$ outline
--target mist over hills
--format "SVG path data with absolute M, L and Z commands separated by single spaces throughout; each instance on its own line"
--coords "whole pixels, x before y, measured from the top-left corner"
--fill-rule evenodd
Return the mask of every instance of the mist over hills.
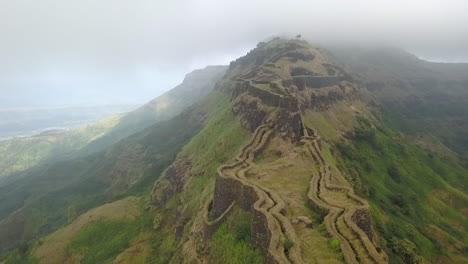
M 10 108 L 0 109 L 0 139 L 4 140 L 16 136 L 30 136 L 52 129 L 65 130 L 75 128 L 97 122 L 102 119 L 110 116 L 130 111 L 137 107 L 136 105 L 111 105 L 109 106 L 97 106 L 81 107 L 77 106 L 49 107 L 25 108 Z
M 245 55 L 231 62 L 229 66 L 212 66 L 188 74 L 182 84 L 132 112 L 63 134 L 0 141 L 1 168 L 0 193 L 0 263 L 221 263 L 463 263 L 467 262 L 468 146 L 465 136 L 468 129 L 468 68 L 466 64 L 445 64 L 423 61 L 401 50 L 378 47 L 372 49 L 342 46 L 314 46 L 303 40 L 274 38 L 260 43 Z

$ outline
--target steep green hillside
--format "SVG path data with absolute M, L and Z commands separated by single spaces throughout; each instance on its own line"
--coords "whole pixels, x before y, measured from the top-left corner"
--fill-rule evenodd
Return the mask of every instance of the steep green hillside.
M 182 162 L 183 169 L 190 165 L 190 172 L 196 174 L 197 178 L 191 179 L 187 183 L 189 191 L 183 196 L 185 209 L 182 214 L 175 213 L 181 208 L 168 208 L 162 212 L 153 208 L 143 214 L 137 222 L 137 232 L 124 222 L 97 221 L 101 216 L 115 218 L 132 211 L 134 209 L 124 207 L 128 203 L 123 200 L 99 207 L 77 217 L 83 211 L 103 203 L 105 200 L 96 195 L 90 196 L 82 190 L 75 190 L 75 195 L 80 195 L 79 201 L 84 200 L 88 195 L 94 204 L 84 205 L 80 208 L 66 204 L 59 205 L 57 216 L 65 218 L 61 224 L 55 224 L 52 230 L 66 223 L 71 223 L 35 243 L 30 245 L 23 258 L 40 260 L 40 263 L 73 263 L 78 254 L 84 262 L 111 258 L 118 263 L 165 263 L 172 258 L 176 250 L 178 235 L 173 233 L 172 225 L 176 214 L 178 222 L 186 222 L 187 217 L 196 213 L 197 206 L 206 196 L 213 183 L 212 177 L 217 167 L 228 159 L 234 151 L 240 147 L 248 133 L 241 127 L 231 111 L 227 95 L 216 91 L 210 95 L 202 102 L 180 116 L 156 126 L 125 140 L 126 144 L 116 145 L 111 152 L 123 151 L 137 142 L 148 145 L 142 164 L 150 164 L 157 165 L 162 156 L 169 155 L 169 147 L 161 148 L 163 146 L 173 146 L 182 136 L 187 143 L 187 133 L 198 133 L 202 120 L 208 120 L 203 129 L 186 144 L 177 156 Z M 112 200 L 131 194 L 139 194 L 147 198 L 153 183 L 162 172 L 162 167 L 154 167 L 146 170 L 142 178 L 127 190 L 115 196 Z M 261 257 L 258 252 L 242 239 L 232 241 L 240 246 L 236 256 L 238 260 L 245 256 L 250 256 L 255 259 Z M 180 183 L 160 181 L 159 184 L 165 185 L 163 198 L 168 200 Z M 100 235 L 116 241 L 116 246 L 109 248 L 109 244 L 94 240 L 95 232 L 105 232 Z M 70 187 L 62 197 L 53 192 L 50 196 L 60 200 L 69 200 L 72 194 Z M 93 249 L 106 252 L 105 257 L 94 255 L 97 251 L 82 249 L 93 244 Z M 41 210 L 36 203 L 20 210 Z M 103 188 L 90 190 L 96 194 L 107 190 Z M 142 249 L 141 254 L 131 254 L 135 248 Z M 158 132 L 162 127 L 172 130 L 165 133 Z M 166 169 L 165 175 L 174 170 L 175 165 Z M 49 208 L 42 211 L 50 214 L 55 209 Z M 160 153 L 151 152 L 151 148 L 158 149 Z M 125 242 L 127 249 L 119 247 Z M 191 126 L 190 122 L 196 123 L 198 127 Z M 96 182 L 89 182 L 90 186 L 94 186 Z M 115 186 L 107 186 L 109 191 Z M 96 222 L 84 224 L 91 220 Z M 190 121 L 190 118 L 201 119 Z M 18 255 L 10 255 L 11 259 Z M 150 143 L 155 140 L 160 143 Z M 83 180 L 90 181 L 91 177 Z M 190 159 L 190 164 L 185 163 Z M 12 228 L 14 224 L 7 227 Z
M 208 109 L 211 102 L 204 106 L 189 110 L 170 121 L 163 121 L 125 139 L 105 151 L 96 153 L 65 161 L 45 163 L 17 174 L 17 179 L 6 181 L 0 188 L 0 194 L 2 202 L 0 206 L 0 248 L 3 250 L 15 247 L 19 243 L 49 232 L 66 222 L 70 220 L 70 211 L 73 217 L 93 207 L 126 194 L 139 193 L 149 189 L 151 185 L 159 175 L 173 159 L 185 142 L 200 129 Z M 213 88 L 215 79 L 222 73 L 223 67 L 212 67 L 193 73 L 187 78 L 186 83 L 178 87 L 182 91 L 177 91 L 166 97 L 175 100 L 176 105 L 171 104 L 166 106 L 174 114 L 180 109 Z M 146 110 L 147 117 L 143 117 L 138 121 L 152 123 L 148 119 L 157 120 Z M 156 105 L 160 101 L 156 100 L 143 108 Z M 188 98 L 193 87 L 193 98 Z M 176 99 L 183 94 L 184 98 Z M 140 115 L 132 114 L 135 118 Z M 194 80 L 195 84 L 188 84 Z M 199 80 L 199 75 L 204 77 Z M 138 129 L 132 126 L 132 130 Z M 121 125 L 118 129 L 125 127 Z
M 148 103 L 122 117 L 119 123 L 110 131 L 98 139 L 93 141 L 80 152 L 84 153 L 88 153 L 100 150 L 126 137 L 158 122 L 169 119 L 177 115 L 190 106 L 203 98 L 212 91 L 215 86 L 216 82 L 222 78 L 226 70 L 226 66 L 208 66 L 203 69 L 196 70 L 186 75 L 182 83 Z
M 20 242 L 48 233 L 86 210 L 125 195 L 147 191 L 160 174 L 172 161 L 183 145 L 195 134 L 200 130 L 208 109 L 199 106 L 198 110 L 188 110 L 174 119 L 161 122 L 125 139 L 105 151 L 72 160 L 43 165 L 26 171 L 16 180 L 1 186 L 0 195 L 2 202 L 0 206 L 0 246 L 2 250 L 13 248 Z
M 341 168 L 357 182 L 357 191 L 369 199 L 373 207 L 373 218 L 376 229 L 385 237 L 388 252 L 393 254 L 393 263 L 419 263 L 421 256 L 435 263 L 462 263 L 467 260 L 466 255 L 468 240 L 467 234 L 468 226 L 467 221 L 468 203 L 467 186 L 468 171 L 456 164 L 437 155 L 428 153 L 409 143 L 392 130 L 381 125 L 373 126 L 368 122 L 363 121 L 358 129 L 351 135 L 348 143 L 342 143 L 337 146 L 342 158 L 339 162 Z
M 373 203 L 376 227 L 386 239 L 389 253 L 394 254 L 394 263 L 407 263 L 416 262 L 418 255 L 434 263 L 463 263 L 467 261 L 467 213 L 468 195 L 467 146 L 466 136 L 468 120 L 468 64 L 433 63 L 421 60 L 401 50 L 385 48 L 354 48 L 332 48 L 335 59 L 347 64 L 352 70 L 360 74 L 368 89 L 370 98 L 374 106 L 379 109 L 379 116 L 385 124 L 363 120 L 355 132 L 346 140 L 338 144 L 337 153 L 341 153 L 340 165 L 356 182 L 357 190 Z
M 332 54 L 336 60 L 347 65 L 355 72 L 361 75 L 375 103 L 382 109 L 384 119 L 389 125 L 413 138 L 422 137 L 426 135 L 434 136 L 440 141 L 464 157 L 466 163 L 468 144 L 466 136 L 468 129 L 468 72 L 468 63 L 434 63 L 421 60 L 410 54 L 401 50 L 389 48 L 337 47 L 331 49 Z
M 162 244 L 166 245 L 156 251 L 167 253 L 167 242 L 173 241 L 169 257 L 161 263 L 216 263 L 223 260 L 229 263 L 242 263 L 242 257 L 251 258 L 251 262 L 282 263 L 312 263 L 316 262 L 341 263 L 344 259 L 352 261 L 358 257 L 371 260 L 384 258 L 367 239 L 352 237 L 356 227 L 342 221 L 357 210 L 354 202 L 328 186 L 320 192 L 328 194 L 321 198 L 331 213 L 335 211 L 334 202 L 343 203 L 349 213 L 324 217 L 308 198 L 310 191 L 309 186 L 317 174 L 328 167 L 313 154 L 307 153 L 305 142 L 317 140 L 316 136 L 308 136 L 297 108 L 320 108 L 313 99 L 316 95 L 322 97 L 321 107 L 331 107 L 341 102 L 351 102 L 358 88 L 350 75 L 346 76 L 338 67 L 334 72 L 326 70 L 333 67 L 318 51 L 302 41 L 288 41 L 277 39 L 267 43 L 261 43 L 245 56 L 232 63 L 225 77 L 220 83 L 219 88 L 232 94 L 231 102 L 226 110 L 235 114 L 235 118 L 214 118 L 187 146 L 156 184 L 152 196 L 156 212 L 155 219 L 167 219 L 171 215 L 178 216 L 175 222 L 161 220 L 161 233 L 165 239 Z M 253 132 L 247 142 L 240 145 L 240 140 L 234 137 L 237 133 L 224 134 L 227 127 L 240 124 Z M 249 240 L 233 237 L 244 231 L 231 232 L 247 223 L 235 227 L 232 223 L 243 223 L 249 222 L 251 232 Z M 295 81 L 300 86 L 318 86 L 316 91 L 305 89 L 293 92 L 292 85 Z M 336 240 L 334 228 L 351 235 L 341 240 Z M 341 184 L 346 184 L 344 179 L 334 169 L 333 174 Z M 342 90 L 335 85 L 341 78 L 345 79 Z M 261 250 L 260 257 L 252 251 L 252 247 Z M 294 75 L 298 70 L 305 75 Z M 344 103 L 348 111 L 351 107 Z M 196 142 L 203 139 L 203 144 Z
M 0 141 L 0 178 L 7 176 L 15 172 L 20 172 L 33 167 L 42 161 L 57 158 L 69 155 L 85 146 L 103 135 L 113 128 L 120 120 L 122 116 L 118 115 L 101 121 L 95 124 L 86 126 L 78 129 L 58 134 L 46 135 L 40 135 L 29 137 L 17 138 L 4 141 Z

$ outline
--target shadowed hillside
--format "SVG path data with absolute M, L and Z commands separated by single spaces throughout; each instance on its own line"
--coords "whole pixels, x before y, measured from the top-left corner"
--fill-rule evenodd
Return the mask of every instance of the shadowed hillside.
M 188 74 L 181 84 L 141 107 L 131 112 L 110 117 L 95 124 L 85 126 L 81 128 L 58 134 L 42 134 L 34 137 L 18 138 L 0 142 L 0 179 L 13 173 L 20 172 L 44 162 L 50 163 L 59 160 L 69 159 L 100 151 L 124 138 L 142 130 L 158 122 L 170 119 L 211 92 L 217 80 L 221 78 L 225 71 L 225 66 L 210 66 L 203 69 L 194 71 Z

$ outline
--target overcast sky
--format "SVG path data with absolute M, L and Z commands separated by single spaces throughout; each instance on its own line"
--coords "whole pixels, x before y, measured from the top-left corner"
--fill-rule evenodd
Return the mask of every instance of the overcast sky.
M 336 1 L 259 0 L 239 1 L 139 0 L 0 0 L 0 107 L 69 104 L 92 104 L 141 103 L 149 100 L 180 82 L 188 71 L 211 64 L 225 64 L 248 51 L 258 42 L 272 35 L 301 33 L 304 37 L 315 42 L 338 41 L 352 42 L 383 43 L 400 46 L 424 58 L 442 61 L 468 61 L 468 1 L 464 0 L 404 0 L 377 1 L 373 0 Z

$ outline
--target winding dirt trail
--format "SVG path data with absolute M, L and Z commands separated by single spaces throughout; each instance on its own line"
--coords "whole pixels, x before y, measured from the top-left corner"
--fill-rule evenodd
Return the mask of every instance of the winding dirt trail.
M 253 161 L 255 156 L 267 143 L 272 132 L 271 128 L 267 125 L 261 125 L 255 131 L 250 142 L 242 148 L 236 158 L 237 161 L 232 164 L 222 166 L 218 168 L 218 176 L 235 180 L 245 186 L 253 189 L 259 198 L 253 205 L 253 210 L 261 214 L 266 220 L 270 238 L 267 242 L 267 249 L 268 261 L 274 263 L 305 263 L 302 259 L 301 252 L 300 241 L 293 227 L 291 222 L 283 213 L 286 207 L 285 201 L 275 192 L 265 187 L 257 185 L 254 181 L 249 180 L 246 176 L 247 171 L 255 165 Z M 210 223 L 211 224 L 216 221 L 222 221 L 222 217 L 228 213 L 232 208 L 234 201 L 226 210 L 222 215 Z M 290 240 L 293 245 L 289 248 L 285 248 L 285 240 Z
M 218 216 L 214 221 L 209 221 L 209 205 L 205 213 L 205 222 L 207 226 L 217 227 L 225 218 L 236 203 L 244 209 L 252 212 L 253 219 L 252 228 L 252 240 L 255 245 L 265 250 L 267 254 L 267 263 L 304 263 L 301 252 L 301 243 L 290 220 L 284 213 L 287 206 L 285 202 L 278 193 L 264 186 L 258 184 L 253 180 L 246 177 L 247 172 L 256 166 L 253 161 L 256 155 L 264 148 L 273 132 L 271 127 L 267 124 L 263 124 L 255 130 L 251 139 L 239 152 L 234 163 L 220 166 L 217 171 L 219 177 L 215 189 L 215 195 L 220 201 L 213 200 L 212 204 L 219 202 L 216 212 Z M 370 223 L 370 211 L 367 202 L 356 195 L 351 187 L 334 182 L 347 183 L 341 175 L 332 172 L 330 165 L 324 157 L 319 145 L 320 137 L 316 134 L 310 136 L 305 128 L 302 139 L 307 153 L 314 159 L 318 166 L 318 172 L 313 171 L 312 177 L 307 195 L 311 206 L 325 215 L 324 221 L 328 232 L 339 241 L 346 262 L 351 264 L 360 263 L 387 263 L 387 256 L 382 252 L 378 252 L 372 241 L 372 233 Z M 262 90 L 262 94 L 269 94 L 276 107 L 289 107 L 292 103 L 297 104 L 290 109 L 300 109 L 299 101 L 294 95 L 288 97 L 255 87 L 249 80 L 241 80 L 240 84 L 245 83 L 249 85 L 239 86 L 239 94 L 246 91 L 250 88 Z M 285 248 L 286 241 L 292 242 L 290 248 Z
M 358 219 L 363 215 L 368 218 L 369 216 L 369 207 L 366 201 L 355 195 L 353 190 L 349 187 L 332 183 L 332 172 L 329 164 L 322 154 L 318 141 L 321 138 L 317 135 L 309 136 L 307 134 L 303 138 L 307 151 L 319 165 L 319 173 L 314 173 L 310 183 L 310 188 L 308 193 L 308 197 L 313 207 L 321 211 L 326 215 L 324 220 L 329 233 L 340 241 L 340 244 L 346 263 L 387 263 L 387 256 L 383 253 L 379 253 L 367 234 L 355 223 L 354 219 Z

